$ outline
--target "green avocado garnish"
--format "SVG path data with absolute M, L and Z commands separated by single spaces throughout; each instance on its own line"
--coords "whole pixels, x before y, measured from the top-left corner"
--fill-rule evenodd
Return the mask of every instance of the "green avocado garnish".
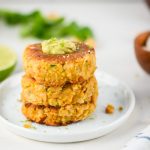
M 41 44 L 42 46 L 42 51 L 47 54 L 67 54 L 75 52 L 77 49 L 76 45 L 73 41 L 64 39 L 60 39 L 52 38 L 51 39 L 43 41 Z

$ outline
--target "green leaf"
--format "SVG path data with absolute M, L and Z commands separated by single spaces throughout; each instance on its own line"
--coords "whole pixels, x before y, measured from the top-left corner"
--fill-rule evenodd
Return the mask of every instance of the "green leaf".
M 2 20 L 8 24 L 9 25 L 20 25 L 22 26 L 21 31 L 21 35 L 24 37 L 32 37 L 40 39 L 48 39 L 52 37 L 62 38 L 67 37 L 73 37 L 78 38 L 78 39 L 83 41 L 90 37 L 94 37 L 93 36 L 92 30 L 88 27 L 84 26 L 81 26 L 74 21 L 72 22 L 67 23 L 64 17 L 62 17 L 55 19 L 51 20 L 43 16 L 40 11 L 36 10 L 32 12 L 27 14 L 16 12 L 11 11 L 3 9 L 1 9 L 0 12 L 0 20 Z

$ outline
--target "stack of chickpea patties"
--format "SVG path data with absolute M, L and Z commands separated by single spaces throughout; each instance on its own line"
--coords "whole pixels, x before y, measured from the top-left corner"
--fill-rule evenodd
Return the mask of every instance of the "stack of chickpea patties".
M 74 52 L 66 54 L 47 54 L 43 52 L 41 44 L 34 44 L 27 47 L 24 53 L 23 59 L 24 61 L 25 74 L 22 79 L 22 89 L 21 98 L 23 102 L 22 111 L 25 116 L 30 120 L 38 123 L 55 126 L 65 125 L 82 120 L 86 118 L 95 110 L 98 91 L 97 82 L 95 77 L 94 72 L 96 68 L 95 52 L 93 48 L 89 48 L 86 44 L 82 43 L 75 43 L 77 50 Z

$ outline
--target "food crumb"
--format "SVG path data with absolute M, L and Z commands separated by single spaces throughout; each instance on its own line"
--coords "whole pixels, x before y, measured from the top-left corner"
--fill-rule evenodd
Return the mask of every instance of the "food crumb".
M 35 129 L 37 128 L 33 126 L 32 123 L 27 120 L 21 122 L 25 123 L 23 125 L 24 128 L 31 129 Z
M 118 109 L 120 112 L 123 111 L 123 107 L 121 106 L 120 105 Z
M 32 127 L 31 123 L 26 123 L 22 126 L 25 128 L 32 128 Z
M 115 109 L 115 108 L 112 104 L 108 104 L 105 110 L 105 113 L 109 114 L 113 114 Z

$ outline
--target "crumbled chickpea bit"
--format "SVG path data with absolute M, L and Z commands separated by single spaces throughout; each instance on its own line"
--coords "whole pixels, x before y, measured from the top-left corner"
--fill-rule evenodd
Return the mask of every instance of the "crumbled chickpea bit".
M 22 126 L 25 128 L 30 129 L 36 129 L 36 127 L 35 127 L 30 123 L 26 123 Z
M 123 111 L 123 107 L 121 106 L 119 106 L 118 109 L 120 112 Z
M 32 128 L 32 127 L 31 123 L 26 123 L 22 126 L 25 128 L 29 128 L 27 129 L 31 128 Z
M 25 120 L 20 122 L 24 123 L 23 124 L 23 127 L 29 129 L 36 129 L 36 126 L 35 128 L 29 120 Z
M 111 104 L 109 104 L 106 106 L 105 113 L 109 114 L 113 114 L 115 110 L 115 107 Z

